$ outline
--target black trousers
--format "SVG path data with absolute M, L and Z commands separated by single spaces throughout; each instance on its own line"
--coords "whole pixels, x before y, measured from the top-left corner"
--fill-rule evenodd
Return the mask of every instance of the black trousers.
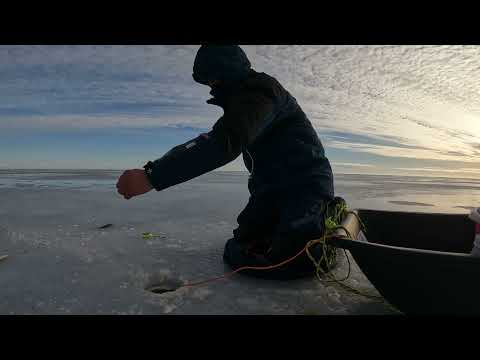
M 246 266 L 270 266 L 281 262 L 295 255 L 304 248 L 307 242 L 321 237 L 325 232 L 324 216 L 329 204 L 334 204 L 343 198 L 337 198 L 333 201 L 312 190 L 299 188 L 290 190 L 286 193 L 250 197 L 248 204 L 238 217 L 237 221 L 239 225 L 233 232 L 234 237 L 226 242 L 224 253 L 224 261 L 234 269 Z M 314 274 L 315 269 L 312 262 L 305 253 L 304 253 L 292 262 L 272 270 L 244 270 L 244 274 L 262 278 L 281 279 L 292 279 L 310 276 Z M 310 251 L 317 260 L 323 255 L 322 245 L 310 247 Z

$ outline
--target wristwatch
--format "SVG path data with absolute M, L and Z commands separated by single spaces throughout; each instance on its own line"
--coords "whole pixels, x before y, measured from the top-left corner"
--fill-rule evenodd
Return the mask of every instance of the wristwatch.
M 152 161 L 148 161 L 143 167 L 147 178 L 152 185 L 153 187 L 153 182 L 151 176 L 153 172 L 154 163 Z

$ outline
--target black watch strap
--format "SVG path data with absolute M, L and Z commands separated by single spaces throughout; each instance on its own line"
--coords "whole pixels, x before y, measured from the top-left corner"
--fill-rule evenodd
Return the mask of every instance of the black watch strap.
M 152 161 L 148 161 L 143 167 L 145 171 L 145 173 L 149 181 L 152 185 L 153 187 L 153 182 L 151 176 L 153 172 L 153 168 L 154 164 Z

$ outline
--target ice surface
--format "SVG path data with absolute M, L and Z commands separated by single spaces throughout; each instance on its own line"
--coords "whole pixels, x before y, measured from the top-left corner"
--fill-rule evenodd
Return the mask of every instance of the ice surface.
M 384 303 L 352 294 L 335 284 L 322 284 L 314 278 L 287 282 L 254 279 L 239 275 L 203 286 L 179 289 L 158 294 L 145 290 L 153 284 L 175 286 L 184 282 L 202 280 L 220 275 L 231 270 L 222 263 L 223 246 L 236 224 L 236 217 L 248 201 L 247 175 L 239 173 L 213 173 L 161 192 L 155 192 L 127 201 L 118 195 L 114 186 L 117 174 L 103 175 L 81 173 L 78 178 L 92 182 L 80 190 L 75 184 L 75 175 L 69 175 L 71 184 L 54 183 L 48 188 L 41 187 L 44 175 L 24 174 L 35 186 L 30 187 L 5 186 L 0 188 L 0 256 L 9 254 L 8 259 L 0 262 L 0 314 L 311 314 L 391 314 L 395 312 Z M 427 211 L 468 212 L 465 208 L 480 204 L 480 190 L 474 185 L 470 188 L 445 182 L 439 185 L 411 180 L 404 185 L 392 178 L 346 176 L 337 176 L 336 186 L 337 194 L 346 198 L 351 207 L 376 208 Z M 353 269 L 349 284 L 367 292 L 378 294 L 351 258 Z M 342 278 L 347 270 L 346 259 L 342 256 L 337 275 Z M 21 181 L 11 175 L 0 174 L 0 183 Z M 162 236 L 145 239 L 141 236 L 145 231 Z M 413 202 L 435 205 L 423 209 Z M 114 225 L 103 230 L 98 227 L 110 223 Z M 390 201 L 410 202 L 395 204 Z

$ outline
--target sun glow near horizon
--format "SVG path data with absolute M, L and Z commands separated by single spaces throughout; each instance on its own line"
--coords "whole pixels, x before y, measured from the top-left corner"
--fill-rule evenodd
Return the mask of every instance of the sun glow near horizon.
M 54 168 L 123 168 L 134 167 L 160 156 L 175 144 L 182 143 L 211 127 L 221 114 L 219 110 L 205 104 L 209 89 L 192 81 L 191 70 L 197 46 L 161 45 L 154 46 L 0 46 L 0 95 L 3 101 L 0 107 L 0 163 L 13 168 L 34 168 L 38 166 Z M 352 164 L 340 166 L 338 170 L 351 171 L 457 175 L 463 174 L 474 177 L 479 175 L 480 137 L 480 72 L 477 64 L 480 57 L 480 46 L 370 46 L 256 45 L 243 46 L 257 71 L 263 71 L 276 77 L 298 101 L 316 129 L 332 163 Z M 244 169 L 240 161 L 236 161 L 225 168 L 239 170 Z

